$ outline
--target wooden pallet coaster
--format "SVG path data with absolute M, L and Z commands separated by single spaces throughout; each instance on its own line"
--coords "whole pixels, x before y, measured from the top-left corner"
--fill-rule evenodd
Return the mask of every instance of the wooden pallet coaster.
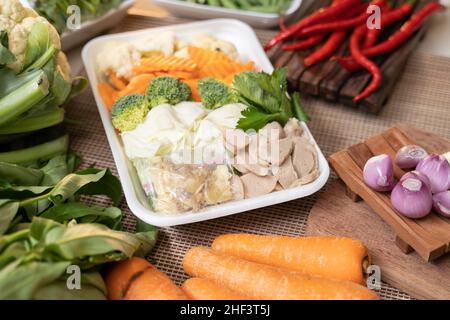
M 363 168 L 368 159 L 375 155 L 388 154 L 394 159 L 397 152 L 401 147 L 411 144 L 417 144 L 422 146 L 430 153 L 437 153 L 441 154 L 450 150 L 450 142 L 431 134 L 424 133 L 420 136 L 425 138 L 420 141 L 410 138 L 404 131 L 410 132 L 419 130 L 404 125 L 391 128 L 380 134 L 372 137 L 361 143 L 352 146 L 347 149 L 333 154 L 329 160 L 332 167 L 347 186 L 348 194 L 354 201 L 358 201 L 362 198 L 380 217 L 392 227 L 397 236 L 396 243 L 403 252 L 408 253 L 414 250 L 426 261 L 431 261 L 450 251 L 450 220 L 443 217 L 433 212 L 427 217 L 420 219 L 412 219 L 402 216 L 392 207 L 389 194 L 376 192 L 367 186 L 363 180 Z M 397 180 L 405 173 L 401 168 L 394 166 L 394 174 Z
M 371 76 L 367 71 L 363 70 L 351 73 L 346 70 L 336 61 L 324 61 L 308 68 L 304 66 L 303 59 L 313 50 L 318 49 L 319 45 L 308 51 L 282 52 L 279 46 L 269 52 L 269 57 L 276 68 L 287 66 L 289 87 L 291 91 L 299 91 L 303 94 L 320 97 L 330 101 L 341 103 L 370 113 L 378 113 L 386 103 L 407 62 L 408 58 L 425 34 L 428 25 L 424 25 L 403 45 L 392 54 L 374 58 L 380 66 L 383 77 L 382 85 L 375 93 L 357 104 L 353 103 L 353 98 L 359 94 L 371 81 Z M 330 4 L 330 0 L 315 0 L 305 12 L 305 17 L 320 8 Z M 383 31 L 381 40 L 386 39 L 401 26 L 405 19 Z M 337 50 L 337 55 L 349 55 L 348 40 Z M 432 0 L 419 0 L 413 12 L 417 11 Z M 395 0 L 393 5 L 401 5 L 408 0 Z

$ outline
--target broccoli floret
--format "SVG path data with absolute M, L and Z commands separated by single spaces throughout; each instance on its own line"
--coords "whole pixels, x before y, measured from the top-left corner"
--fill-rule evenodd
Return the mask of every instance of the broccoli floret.
M 231 87 L 224 83 L 214 78 L 207 77 L 199 81 L 198 87 L 200 96 L 203 104 L 205 108 L 211 109 L 215 109 L 224 106 L 224 105 L 237 102 L 237 95 L 233 91 Z
M 126 131 L 134 130 L 139 124 L 143 122 L 149 110 L 148 102 L 144 95 L 140 94 L 132 94 L 119 98 L 114 105 L 111 112 L 112 122 L 115 128 L 123 132 Z
M 192 100 L 192 94 L 191 90 L 188 85 L 184 83 L 180 80 L 176 78 L 170 77 L 158 77 L 152 80 L 147 90 L 147 98 L 151 108 L 166 103 L 171 105 L 175 105 L 183 101 L 188 101 Z

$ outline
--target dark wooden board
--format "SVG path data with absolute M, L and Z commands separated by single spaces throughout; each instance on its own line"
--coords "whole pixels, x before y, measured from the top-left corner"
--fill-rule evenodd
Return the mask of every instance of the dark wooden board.
M 412 296 L 417 299 L 450 299 L 450 254 L 429 263 L 425 262 L 422 258 L 415 253 L 405 255 L 395 243 L 396 236 L 391 227 L 386 223 L 364 202 L 354 202 L 345 195 L 346 187 L 339 181 L 333 181 L 315 204 L 308 217 L 307 235 L 342 236 L 350 237 L 362 240 L 369 249 L 373 264 L 380 267 L 382 280 Z
M 363 168 L 368 159 L 374 155 L 387 154 L 394 158 L 396 153 L 403 145 L 416 144 L 423 146 L 430 153 L 442 153 L 450 151 L 450 142 L 437 136 L 422 131 L 404 124 L 388 129 L 382 133 L 369 138 L 363 142 L 331 155 L 329 159 L 331 165 L 338 175 L 345 183 L 354 201 L 361 198 L 384 220 L 390 225 L 398 237 L 396 241 L 406 254 L 414 250 L 426 261 L 431 261 L 450 252 L 450 220 L 442 217 L 434 212 L 422 219 L 410 219 L 398 214 L 391 204 L 388 193 L 375 192 L 363 182 Z M 394 175 L 398 180 L 405 172 L 394 165 Z
M 300 51 L 281 54 L 279 47 L 269 52 L 269 58 L 276 67 L 286 66 L 288 70 L 288 79 L 290 91 L 299 91 L 304 94 L 321 97 L 331 101 L 337 101 L 346 105 L 371 113 L 378 113 L 385 104 L 405 66 L 408 58 L 426 32 L 428 26 L 424 25 L 401 47 L 391 54 L 374 58 L 379 65 L 383 76 L 383 82 L 376 92 L 356 105 L 352 100 L 371 82 L 371 76 L 367 71 L 363 70 L 353 73 L 349 73 L 336 61 L 328 60 L 307 68 L 303 64 L 303 59 L 313 50 L 321 46 L 319 45 L 308 51 Z M 329 5 L 330 0 L 315 0 L 305 12 L 305 17 L 319 8 Z M 382 40 L 388 38 L 390 34 L 396 31 L 406 19 L 383 31 Z M 421 8 L 432 0 L 419 0 L 415 8 L 415 12 Z M 348 54 L 348 40 L 337 52 L 337 54 Z M 399 5 L 408 0 L 395 0 L 394 4 Z

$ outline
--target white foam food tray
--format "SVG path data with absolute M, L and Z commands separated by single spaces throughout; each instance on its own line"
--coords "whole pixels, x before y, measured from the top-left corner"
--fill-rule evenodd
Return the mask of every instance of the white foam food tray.
M 248 25 L 237 20 L 225 19 L 216 19 L 190 23 L 104 36 L 92 40 L 84 47 L 82 56 L 101 118 L 118 171 L 128 205 L 131 210 L 139 219 L 156 226 L 172 226 L 197 222 L 226 216 L 276 204 L 308 196 L 316 192 L 324 186 L 328 179 L 330 171 L 328 164 L 322 152 L 315 142 L 319 157 L 319 165 L 320 175 L 317 180 L 309 184 L 295 188 L 275 192 L 262 196 L 236 201 L 232 201 L 217 205 L 207 207 L 198 212 L 189 212 L 169 215 L 153 212 L 144 193 L 134 167 L 127 157 L 120 137 L 112 125 L 109 113 L 97 89 L 99 74 L 96 64 L 97 56 L 107 42 L 114 40 L 133 41 L 166 31 L 174 31 L 179 39 L 187 41 L 194 35 L 206 31 L 217 38 L 230 41 L 237 47 L 242 59 L 246 61 L 251 60 L 263 71 L 271 73 L 273 68 L 254 32 Z M 305 130 L 314 140 L 306 124 L 301 123 Z
M 279 14 L 275 13 L 264 13 L 235 9 L 231 9 L 207 5 L 192 3 L 180 0 L 152 0 L 152 3 L 163 7 L 169 11 L 175 16 L 184 17 L 195 19 L 231 18 L 237 19 L 247 23 L 254 27 L 261 28 L 269 28 L 276 27 L 279 22 Z M 285 13 L 286 19 L 292 16 L 301 6 L 303 0 L 293 0 L 291 4 Z

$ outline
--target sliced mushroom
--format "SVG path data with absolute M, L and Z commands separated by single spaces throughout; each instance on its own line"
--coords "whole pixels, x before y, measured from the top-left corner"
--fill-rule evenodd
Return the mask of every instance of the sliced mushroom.
M 259 130 L 258 134 L 262 136 L 265 136 L 271 139 L 282 139 L 286 137 L 285 133 L 282 127 L 278 122 L 274 121 L 265 125 L 262 129 Z
M 303 135 L 304 131 L 300 124 L 299 120 L 294 118 L 290 118 L 284 127 L 284 131 L 287 137 L 299 137 Z
M 250 136 L 250 142 L 248 146 L 248 156 L 246 159 L 247 163 L 254 164 L 258 164 L 262 166 L 267 167 L 269 166 L 269 159 L 267 158 L 269 153 L 265 152 L 264 151 L 264 145 L 266 148 L 270 145 L 263 143 L 264 139 L 263 138 L 260 142 L 259 134 L 255 135 Z
M 277 183 L 277 177 L 271 176 L 260 177 L 252 173 L 249 173 L 241 177 L 241 180 L 244 186 L 245 198 L 250 198 L 262 195 L 268 194 L 274 190 Z
M 235 175 L 234 174 L 231 180 L 231 186 L 234 200 L 240 200 L 244 199 L 245 194 L 244 193 L 244 186 L 239 176 Z
M 284 190 L 284 189 L 280 183 L 277 183 L 275 187 L 274 191 L 280 191 Z
M 234 164 L 233 167 L 239 172 L 243 174 L 245 174 L 249 172 L 249 171 L 246 167 L 245 165 L 239 164 Z
M 278 177 L 278 181 L 283 188 L 286 189 L 290 187 L 297 179 L 298 181 L 298 176 L 294 168 L 292 161 L 292 157 L 290 155 L 286 160 L 279 168 Z
M 228 149 L 235 153 L 240 150 L 245 149 L 245 147 L 249 144 L 250 140 L 249 136 L 242 130 L 238 129 L 233 129 L 235 130 L 226 130 L 225 135 L 225 141 L 227 145 Z
M 287 158 L 291 155 L 293 148 L 293 143 L 292 138 L 288 137 L 283 139 L 279 140 L 277 145 L 273 144 L 272 147 L 272 156 L 271 163 L 274 165 L 279 165 L 284 163 Z
M 294 150 L 292 156 L 293 165 L 296 172 L 299 178 L 301 178 L 307 175 L 313 171 L 316 166 L 316 160 L 315 151 L 313 148 L 309 147 L 309 143 L 306 139 L 302 138 L 296 138 L 294 144 Z
M 246 168 L 252 173 L 253 173 L 258 176 L 265 176 L 269 175 L 270 171 L 270 168 L 268 167 L 257 164 L 246 164 Z
M 305 185 L 316 180 L 319 176 L 319 171 L 316 169 L 314 169 L 313 172 L 312 172 L 305 176 L 301 178 L 296 180 L 288 187 L 293 188 L 300 186 Z

